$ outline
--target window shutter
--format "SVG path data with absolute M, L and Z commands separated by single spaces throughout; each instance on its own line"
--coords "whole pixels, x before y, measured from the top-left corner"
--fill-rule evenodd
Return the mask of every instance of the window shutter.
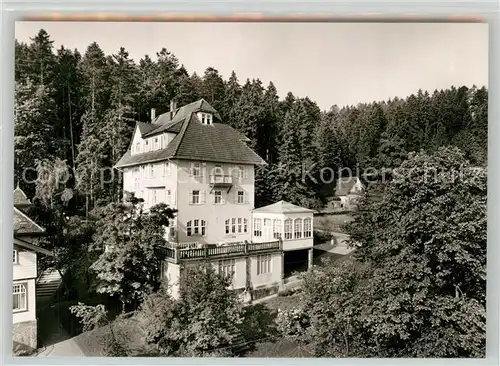
M 228 195 L 223 193 L 225 192 L 221 192 L 221 204 L 225 204 L 226 202 L 226 197 Z
M 245 191 L 244 194 L 244 203 L 247 204 L 249 203 L 248 193 Z
M 215 204 L 216 203 L 216 199 L 215 190 L 212 195 L 212 204 Z
M 193 202 L 193 195 L 192 191 L 189 191 L 189 204 L 192 204 Z
M 206 191 L 200 191 L 200 196 L 201 204 L 205 204 L 206 198 Z

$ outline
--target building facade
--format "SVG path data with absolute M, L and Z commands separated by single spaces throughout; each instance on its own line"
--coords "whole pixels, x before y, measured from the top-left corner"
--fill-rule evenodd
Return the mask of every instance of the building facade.
M 14 216 L 13 229 L 14 233 L 13 254 L 13 282 L 12 287 L 13 301 L 12 305 L 13 317 L 13 348 L 15 353 L 31 352 L 37 348 L 36 286 L 37 272 L 37 256 L 39 253 L 49 255 L 52 253 L 36 245 L 39 236 L 45 231 L 25 214 L 24 209 L 31 204 L 22 190 L 18 186 L 14 192 Z
M 299 248 L 312 248 L 312 211 L 294 206 L 298 213 L 291 212 L 278 214 L 275 218 L 260 217 L 265 211 L 254 212 L 254 181 L 255 167 L 267 163 L 247 146 L 248 139 L 222 121 L 217 111 L 203 99 L 177 109 L 173 102 L 170 111 L 155 118 L 149 123 L 137 123 L 129 149 L 115 166 L 123 172 L 123 191 L 133 192 L 136 196 L 144 199 L 145 210 L 162 201 L 177 210 L 176 217 L 171 221 L 167 236 L 169 247 L 162 275 L 173 283 L 178 282 L 183 266 L 207 260 L 221 272 L 233 274 L 233 288 L 247 290 L 278 283 L 283 279 L 283 251 Z M 300 215 L 300 236 L 293 240 L 285 239 L 264 230 L 260 236 L 256 226 L 260 220 L 267 225 L 269 219 L 279 219 L 288 225 L 287 214 L 298 223 Z M 303 237 L 303 215 L 307 216 L 305 223 L 307 238 Z

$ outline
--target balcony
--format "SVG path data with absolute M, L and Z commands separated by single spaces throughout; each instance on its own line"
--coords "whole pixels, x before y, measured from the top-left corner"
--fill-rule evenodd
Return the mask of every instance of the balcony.
M 261 254 L 281 252 L 283 250 L 281 241 L 277 240 L 277 241 L 264 242 L 260 243 L 236 243 L 231 245 L 218 247 L 214 246 L 205 246 L 201 248 L 195 248 L 191 249 L 185 248 L 164 248 L 164 254 L 167 260 L 174 263 L 178 263 L 182 261 L 191 260 L 217 259 L 229 257 L 235 257 L 245 256 L 251 254 Z
M 210 178 L 210 184 L 212 188 L 228 188 L 228 192 L 230 189 L 233 185 L 233 177 L 230 175 L 211 175 Z

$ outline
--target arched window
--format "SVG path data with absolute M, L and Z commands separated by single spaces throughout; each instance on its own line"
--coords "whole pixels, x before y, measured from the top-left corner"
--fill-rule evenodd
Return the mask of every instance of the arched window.
M 302 219 L 298 218 L 294 220 L 294 237 L 295 239 L 299 239 L 302 238 Z
M 284 223 L 284 235 L 285 239 L 292 239 L 292 219 L 286 219 Z
M 311 218 L 308 218 L 304 219 L 304 236 L 305 238 L 309 238 L 312 237 L 312 220 Z

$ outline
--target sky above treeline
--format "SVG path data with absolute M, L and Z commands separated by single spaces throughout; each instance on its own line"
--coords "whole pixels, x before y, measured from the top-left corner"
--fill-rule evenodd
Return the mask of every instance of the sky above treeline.
M 15 32 L 18 42 L 29 42 L 42 27 L 48 32 L 56 48 L 62 46 L 83 52 L 95 40 L 106 54 L 114 54 L 123 46 L 137 63 L 146 53 L 153 58 L 164 47 L 177 56 L 189 73 L 195 72 L 201 76 L 208 66 L 215 67 L 226 80 L 234 69 L 241 84 L 248 78 L 260 78 L 265 86 L 272 80 L 281 98 L 289 91 L 300 97 L 308 96 L 325 110 L 334 105 L 343 106 L 407 96 L 421 89 L 430 91 L 457 86 L 488 86 L 488 24 L 466 23 L 259 23 L 117 22 L 17 22 Z

